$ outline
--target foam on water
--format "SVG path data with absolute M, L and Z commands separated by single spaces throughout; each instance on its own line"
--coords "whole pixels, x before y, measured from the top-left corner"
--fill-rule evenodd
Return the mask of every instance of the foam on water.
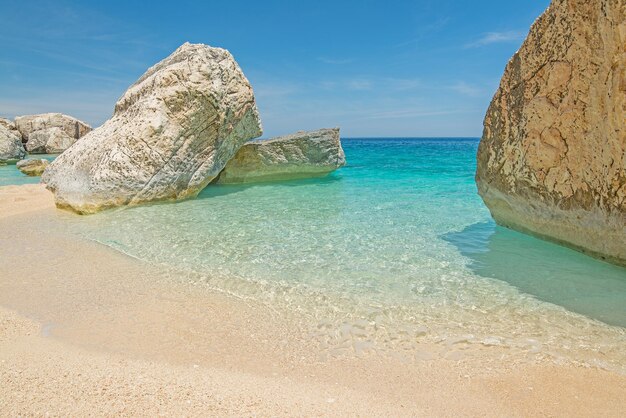
M 350 139 L 343 141 L 349 165 L 325 178 L 243 186 L 210 186 L 197 199 L 175 204 L 162 204 L 110 211 L 88 217 L 64 216 L 64 227 L 71 226 L 74 231 L 131 255 L 177 271 L 180 279 L 209 286 L 240 297 L 264 301 L 282 314 L 295 311 L 311 329 L 311 337 L 331 355 L 402 349 L 410 356 L 424 358 L 435 355 L 462 356 L 473 346 L 500 346 L 532 356 L 566 359 L 626 371 L 626 270 L 605 264 L 570 250 L 495 226 L 477 194 L 473 178 L 477 139 Z

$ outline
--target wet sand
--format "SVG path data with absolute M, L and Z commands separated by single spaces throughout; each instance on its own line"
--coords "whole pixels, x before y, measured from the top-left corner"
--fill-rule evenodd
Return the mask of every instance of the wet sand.
M 40 185 L 0 187 L 0 408 L 1 416 L 30 415 L 219 415 L 496 416 L 626 416 L 626 377 L 598 369 L 512 359 L 503 347 L 486 347 L 460 359 L 437 357 L 414 362 L 414 353 L 398 352 L 396 356 L 371 353 L 333 358 L 323 355 L 299 321 L 253 301 L 243 300 L 178 280 L 175 273 L 131 258 L 106 247 L 60 231 L 42 230 L 40 221 L 69 215 L 55 210 L 51 195 Z

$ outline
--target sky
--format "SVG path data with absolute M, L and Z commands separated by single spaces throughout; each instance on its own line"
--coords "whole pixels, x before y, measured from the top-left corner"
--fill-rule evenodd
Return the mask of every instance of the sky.
M 64 112 L 97 126 L 110 117 L 117 99 L 146 69 L 167 56 L 186 41 L 225 48 L 232 53 L 253 86 L 266 137 L 319 128 L 340 126 L 343 137 L 412 137 L 481 136 L 483 117 L 507 62 L 521 44 L 533 22 L 548 6 L 549 0 L 504 1 L 500 0 L 326 1 L 241 1 L 237 0 L 205 1 L 54 1 L 0 0 L 0 116 L 12 118 L 17 115 L 50 112 Z

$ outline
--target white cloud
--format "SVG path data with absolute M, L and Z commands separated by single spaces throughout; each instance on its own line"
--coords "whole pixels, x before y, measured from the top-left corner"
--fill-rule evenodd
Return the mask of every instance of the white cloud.
M 467 48 L 472 48 L 484 46 L 496 43 L 518 42 L 524 39 L 524 33 L 520 31 L 507 31 L 503 32 L 487 32 L 479 39 L 466 45 Z

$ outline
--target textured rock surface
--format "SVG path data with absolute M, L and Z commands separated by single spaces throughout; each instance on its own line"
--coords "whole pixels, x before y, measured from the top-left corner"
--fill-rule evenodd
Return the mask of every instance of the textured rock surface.
M 26 153 L 22 143 L 22 138 L 16 130 L 11 129 L 9 124 L 0 123 L 0 162 L 23 159 Z
M 498 90 L 485 116 L 484 131 L 478 153 L 477 183 L 480 194 L 498 223 L 564 244 L 595 256 L 620 264 L 626 263 L 626 3 L 614 0 L 554 0 L 547 10 L 533 25 L 527 39 L 508 64 Z
M 56 127 L 61 129 L 70 137 L 76 139 L 80 138 L 92 130 L 89 125 L 73 117 L 59 113 L 45 113 L 47 114 L 28 115 L 15 118 L 15 125 L 22 135 L 25 143 L 29 141 L 31 133 L 45 129 Z
M 0 126 L 4 127 L 9 130 L 15 131 L 21 136 L 15 125 L 11 120 L 4 118 L 0 118 Z
M 49 164 L 49 161 L 44 159 L 24 159 L 16 163 L 16 167 L 23 173 L 29 176 L 41 176 L 44 171 Z
M 345 164 L 345 155 L 340 143 L 339 128 L 333 129 L 324 129 L 308 132 L 301 132 L 268 140 L 251 142 L 244 145 L 228 163 L 216 181 L 216 183 L 240 183 L 320 176 L 325 175 Z
M 42 179 L 54 194 L 57 206 L 72 209 L 80 213 L 91 213 L 105 208 L 123 205 L 134 205 L 151 201 L 181 199 L 196 196 L 223 168 L 227 162 L 247 140 L 260 136 L 262 132 L 252 88 L 230 53 L 224 49 L 186 43 L 165 59 L 149 69 L 116 103 L 114 115 L 105 123 L 79 140 L 56 159 L 46 171 Z
M 72 145 L 77 140 L 70 136 L 62 129 L 58 127 L 49 128 L 36 131 L 30 133 L 28 141 L 25 145 L 26 150 L 30 153 L 61 153 Z

